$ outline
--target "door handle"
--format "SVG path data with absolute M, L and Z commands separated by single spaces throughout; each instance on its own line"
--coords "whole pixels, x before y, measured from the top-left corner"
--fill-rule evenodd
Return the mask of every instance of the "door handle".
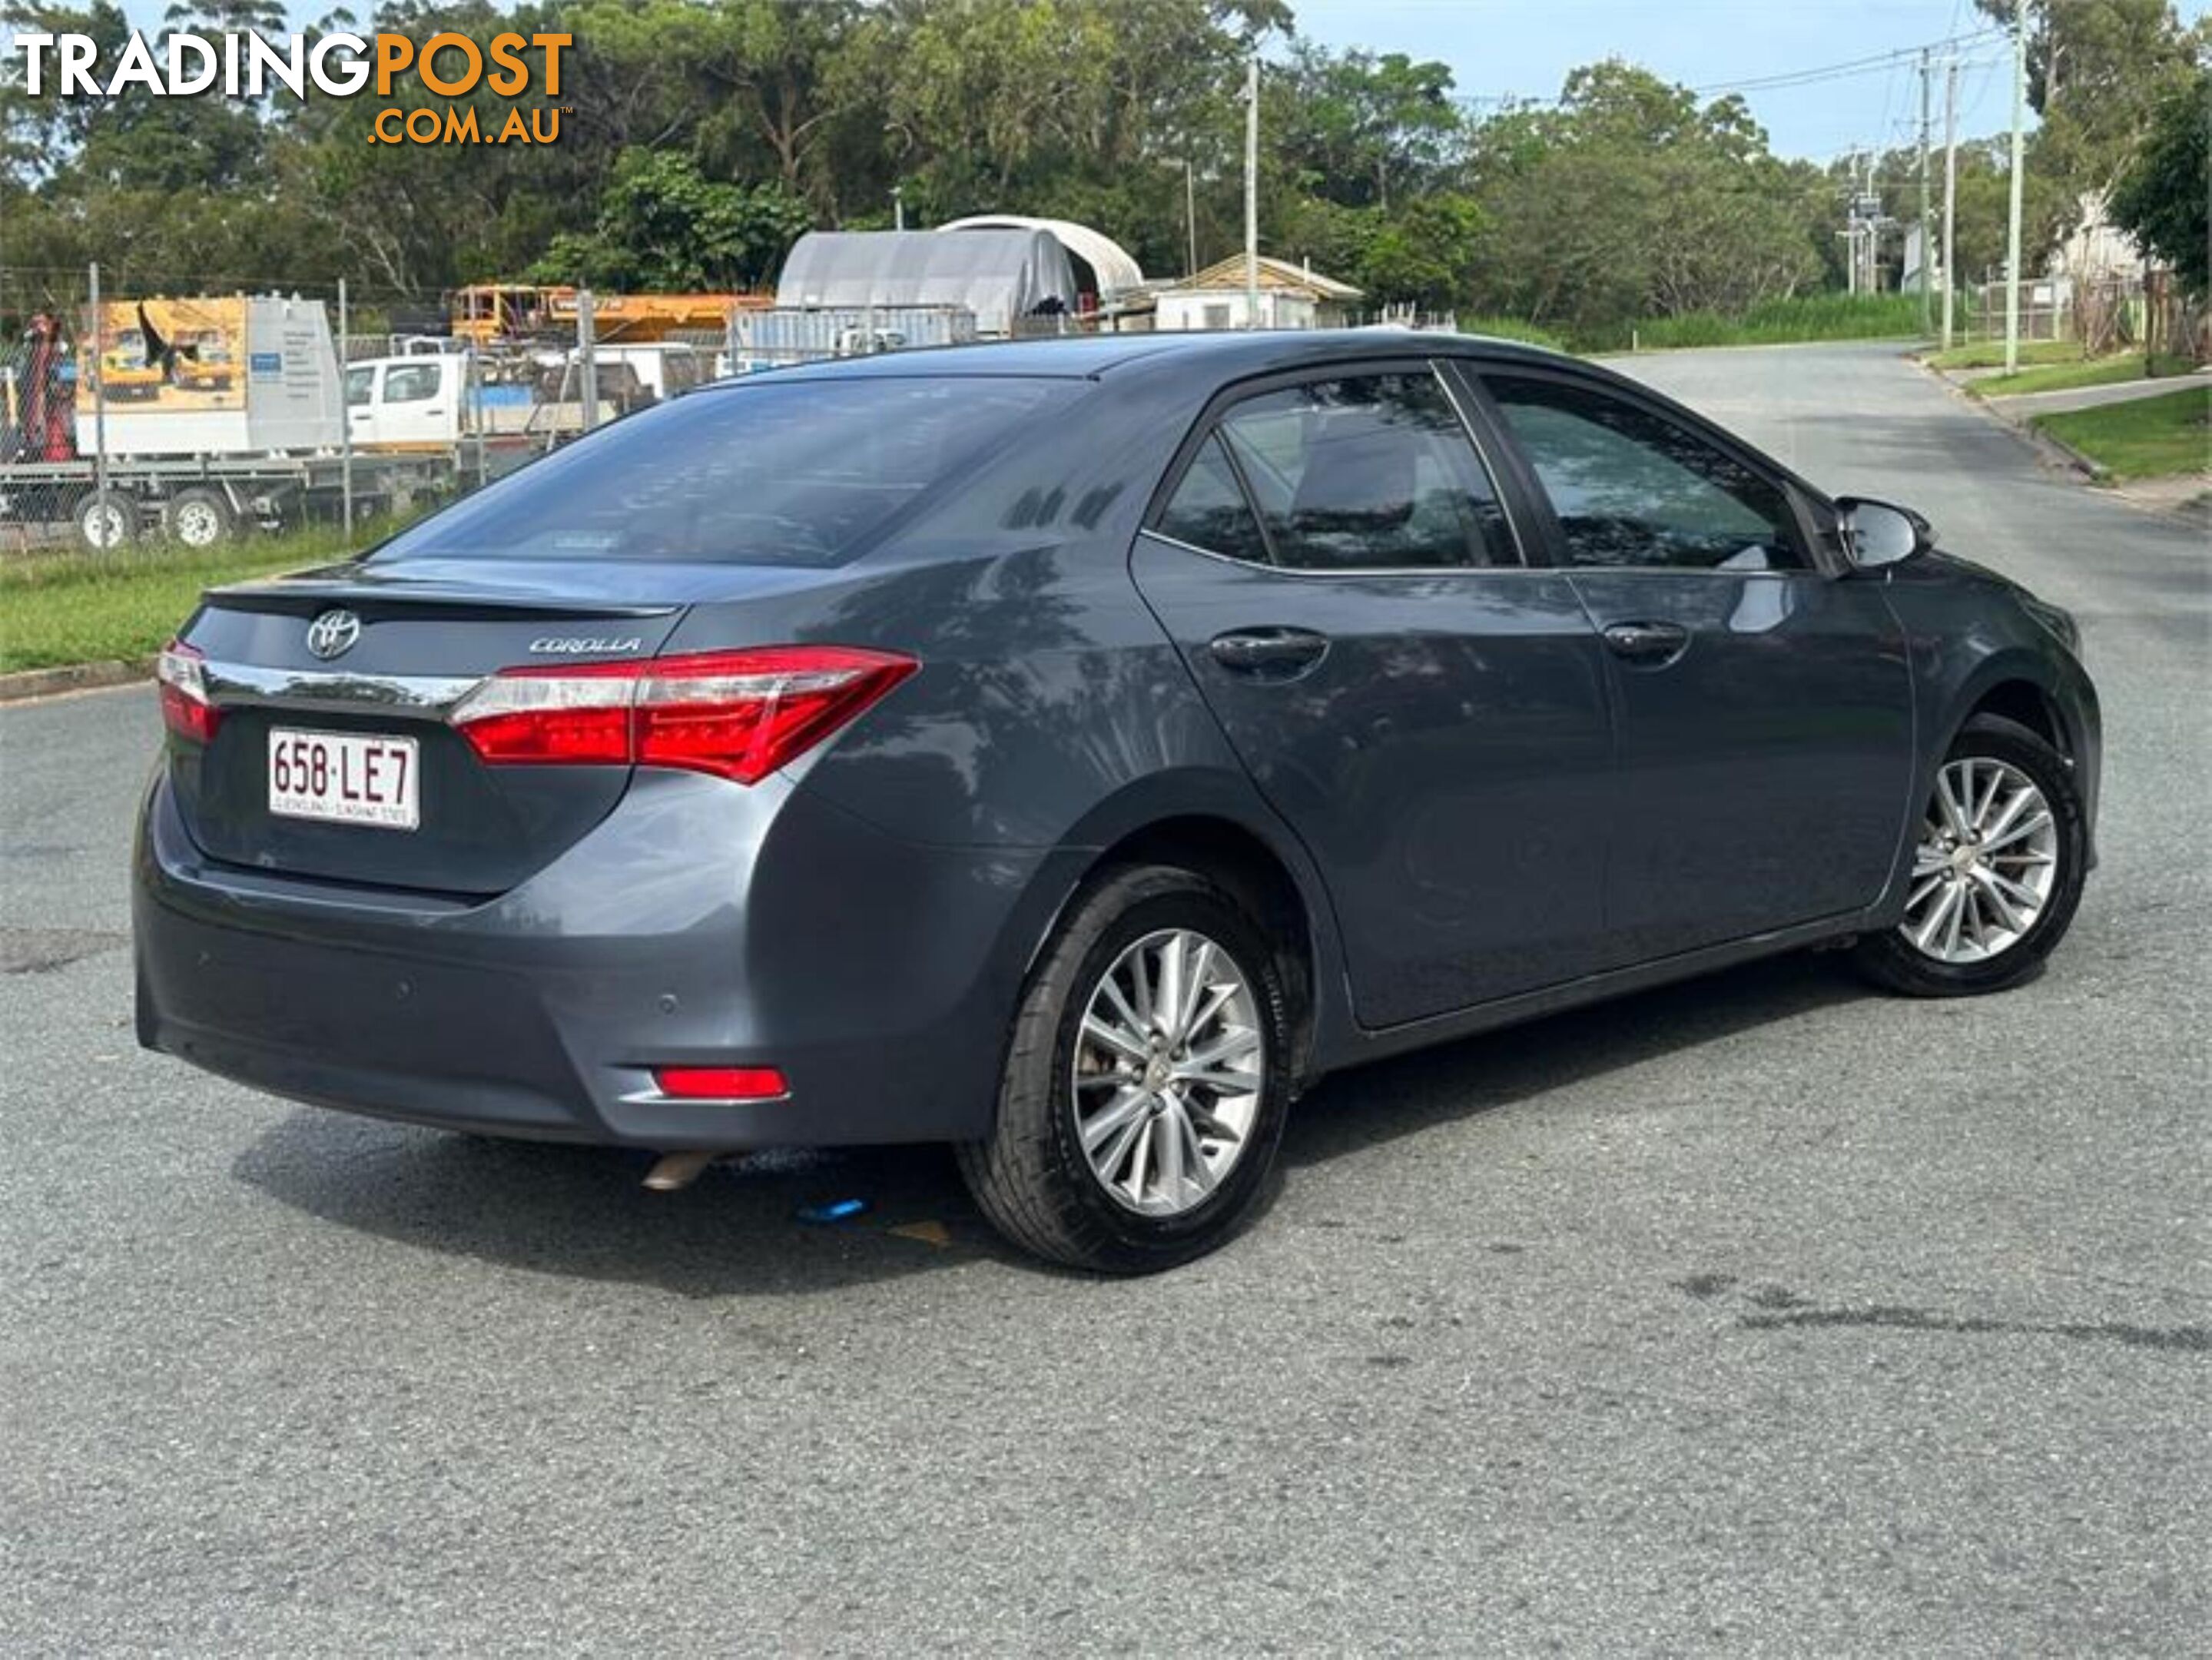
M 1608 650 L 1625 660 L 1649 666 L 1665 666 L 1680 657 L 1690 643 L 1688 629 L 1671 623 L 1634 622 L 1611 624 L 1601 629 L 1601 636 Z
M 1237 672 L 1269 678 L 1291 678 L 1317 665 L 1328 651 L 1327 636 L 1301 629 L 1274 627 L 1235 630 L 1215 636 L 1209 643 L 1208 652 L 1221 666 Z

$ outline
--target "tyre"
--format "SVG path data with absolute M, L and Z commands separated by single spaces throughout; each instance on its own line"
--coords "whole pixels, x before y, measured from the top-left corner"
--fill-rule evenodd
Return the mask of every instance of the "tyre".
M 987 1218 L 1014 1243 L 1054 1262 L 1109 1274 L 1144 1274 L 1178 1266 L 1217 1247 L 1250 1216 L 1264 1195 L 1291 1096 L 1290 1018 L 1283 966 L 1259 929 L 1229 892 L 1204 877 L 1176 867 L 1143 865 L 1111 873 L 1079 897 L 1025 984 L 1008 1046 L 994 1130 L 989 1139 L 957 1148 L 961 1172 Z
M 220 490 L 204 487 L 191 487 L 177 492 L 163 507 L 163 525 L 169 541 L 194 550 L 216 547 L 231 539 L 237 531 L 237 520 L 228 501 Z
M 1905 917 L 1897 928 L 1861 939 L 1852 953 L 1858 967 L 1880 985 L 1907 994 L 1934 997 L 1972 994 L 2008 988 L 2034 974 L 2071 925 L 2086 874 L 2087 831 L 2082 803 L 2067 761 L 2032 730 L 1997 717 L 1980 716 L 1968 721 L 1943 761 L 1920 826 Z
M 127 494 L 112 489 L 87 491 L 71 512 L 80 544 L 95 554 L 117 551 L 135 542 L 139 529 L 137 504 Z

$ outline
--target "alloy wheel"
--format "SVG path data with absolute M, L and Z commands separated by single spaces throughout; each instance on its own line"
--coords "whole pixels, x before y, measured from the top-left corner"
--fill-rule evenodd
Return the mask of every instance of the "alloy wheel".
M 2057 822 L 2043 793 L 2021 769 L 1989 756 L 1972 756 L 1949 762 L 1941 769 L 1915 859 L 1911 888 L 1899 933 L 1914 950 L 1942 964 L 1962 965 L 1986 962 L 2016 945 L 2033 927 L 2049 903 L 2058 875 L 2059 842 Z
M 1249 1141 L 1266 1083 L 1266 1046 L 1251 983 L 1223 946 L 1188 929 L 1164 929 L 1139 938 L 1117 957 L 1091 993 L 1073 1048 L 1072 1090 L 1079 1139 L 1091 1172 L 1109 1196 L 1127 1209 L 1155 1217 L 1179 1215 L 1203 1203 L 1241 1158 Z

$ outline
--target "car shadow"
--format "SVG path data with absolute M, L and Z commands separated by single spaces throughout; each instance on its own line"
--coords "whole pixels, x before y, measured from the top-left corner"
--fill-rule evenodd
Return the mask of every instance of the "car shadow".
M 1832 956 L 1800 952 L 1547 1017 L 1333 1075 L 1299 1101 L 1286 1128 L 1280 1156 L 1294 1170 L 1506 1107 L 1663 1055 L 1677 1054 L 1810 1012 L 1873 995 Z M 1632 1098 L 1621 1110 L 1637 1110 Z
M 453 1135 L 305 1109 L 275 1124 L 236 1158 L 233 1174 L 273 1199 L 325 1221 L 420 1250 L 468 1256 L 519 1271 L 644 1285 L 692 1298 L 804 1294 L 992 1261 L 1049 1274 L 996 1237 L 966 1195 L 947 1149 L 925 1146 L 762 1153 L 713 1164 L 686 1190 L 662 1195 L 642 1188 L 650 1154 Z M 1284 1164 L 1291 1171 L 1535 1098 L 1572 1084 L 1865 994 L 1830 960 L 1798 954 L 1609 1002 L 1334 1075 L 1298 1104 L 1284 1138 Z M 864 1208 L 839 1219 L 823 1208 L 857 1199 Z

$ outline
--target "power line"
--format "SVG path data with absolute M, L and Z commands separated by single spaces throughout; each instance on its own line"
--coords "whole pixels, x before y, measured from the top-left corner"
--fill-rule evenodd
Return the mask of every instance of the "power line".
M 1947 51 L 1979 45 L 2008 33 L 2004 29 L 1985 28 L 1932 42 L 1830 64 L 1694 87 L 1688 89 L 1700 96 L 1735 92 L 1774 89 L 1876 72 L 1912 62 L 1922 51 Z

